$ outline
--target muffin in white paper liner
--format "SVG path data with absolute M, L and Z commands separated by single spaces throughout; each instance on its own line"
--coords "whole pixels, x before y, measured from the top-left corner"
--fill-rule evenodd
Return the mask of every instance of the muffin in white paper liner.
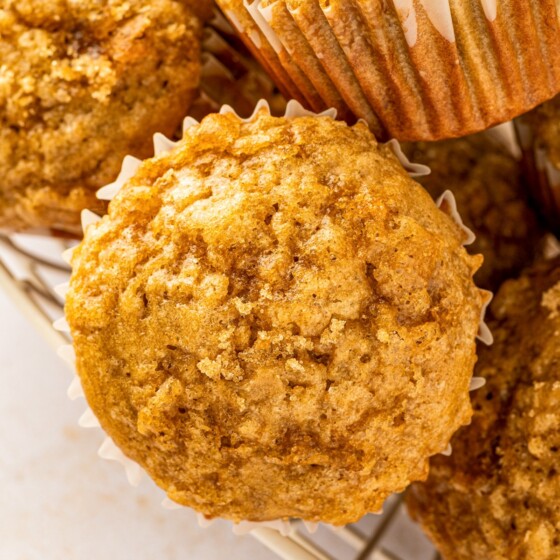
M 451 2 L 447 0 L 374 0 L 368 1 L 330 0 L 216 0 L 249 47 L 274 76 L 281 89 L 317 111 L 332 105 L 339 110 L 340 117 L 350 122 L 358 118 L 365 119 L 378 138 L 396 137 L 402 140 L 432 140 L 462 136 L 511 119 L 558 93 L 560 86 L 559 20 L 555 0 L 476 0 L 469 2 Z
M 111 438 L 107 437 L 97 452 L 101 458 L 118 462 L 124 468 L 129 483 L 136 487 L 145 473 L 140 465 L 126 456 L 114 443 Z M 99 190 L 97 194 L 99 199 L 110 201 L 115 197 L 123 186 L 136 172 L 141 162 L 135 158 L 128 156 L 123 160 L 121 172 L 115 181 Z M 261 522 L 243 521 L 233 524 L 233 532 L 240 535 L 256 531 L 264 528 L 273 529 L 284 535 L 288 535 L 294 529 L 288 518 Z M 437 206 L 453 220 L 464 232 L 463 245 L 469 245 L 474 239 L 474 233 L 463 224 L 456 207 L 455 200 L 451 191 L 446 191 L 437 202 Z M 72 344 L 62 346 L 59 350 L 59 355 L 74 369 L 75 375 L 68 390 L 69 399 L 86 398 L 75 368 L 76 355 Z M 430 170 L 426 166 L 412 163 L 407 159 L 396 140 L 392 140 L 388 144 L 404 168 L 414 177 L 428 174 Z M 318 114 L 307 110 L 294 100 L 287 104 L 285 118 L 309 116 L 336 118 L 336 110 L 330 109 Z M 156 156 L 168 152 L 174 148 L 176 143 L 157 133 L 154 137 L 154 151 Z M 234 109 L 226 105 L 221 108 L 220 114 L 234 114 L 242 121 L 249 122 L 264 108 L 270 113 L 270 109 L 266 100 L 261 100 L 257 104 L 252 115 L 244 119 L 238 116 Z M 478 338 L 486 344 L 492 344 L 492 336 L 484 321 L 484 314 L 491 298 L 491 293 L 484 291 L 487 295 L 487 300 L 483 308 Z M 102 428 L 92 410 L 88 407 L 79 420 L 79 425 L 84 428 Z M 85 209 L 82 213 L 82 226 L 85 234 L 89 226 L 102 219 L 92 212 Z M 187 507 L 173 501 L 166 496 L 162 502 L 162 507 L 171 510 Z M 485 379 L 478 377 L 472 377 L 469 391 L 477 390 L 484 385 Z M 56 329 L 67 333 L 70 329 L 64 317 L 53 323 Z M 196 514 L 201 528 L 209 525 L 213 522 L 200 513 Z M 199 122 L 189 116 L 183 123 L 183 132 Z M 314 532 L 319 524 L 301 520 L 309 532 Z M 56 288 L 57 292 L 64 298 L 68 289 L 68 282 Z M 63 256 L 64 260 L 70 263 L 74 249 L 66 250 Z M 441 453 L 447 455 L 451 454 L 451 445 Z
M 558 417 L 560 334 L 560 266 L 558 245 L 551 236 L 549 260 L 539 259 L 524 270 L 518 278 L 506 281 L 499 290 L 493 308 L 492 326 L 496 334 L 496 346 L 482 351 L 476 369 L 488 377 L 487 389 L 475 395 L 473 401 L 474 415 L 470 426 L 465 426 L 453 438 L 454 456 L 448 460 L 438 457 L 431 460 L 429 477 L 425 482 L 413 484 L 407 494 L 408 511 L 414 521 L 419 523 L 442 557 L 451 560 L 497 559 L 508 560 L 556 560 L 559 556 L 559 488 L 556 473 L 559 440 Z

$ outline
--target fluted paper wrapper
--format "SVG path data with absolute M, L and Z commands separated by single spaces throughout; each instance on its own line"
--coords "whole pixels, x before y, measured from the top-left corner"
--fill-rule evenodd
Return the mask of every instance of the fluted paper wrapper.
M 202 42 L 202 61 L 200 93 L 189 112 L 190 116 L 200 120 L 208 114 L 219 111 L 224 104 L 234 108 L 238 114 L 246 117 L 250 115 L 259 100 L 264 99 L 270 104 L 272 115 L 282 115 L 286 107 L 286 101 L 269 76 L 242 43 L 229 23 L 217 9 L 213 18 L 205 27 Z
M 473 0 L 465 3 L 446 0 L 216 0 L 221 8 L 285 94 L 316 111 L 335 106 L 341 118 L 351 121 L 360 118 L 366 120 L 378 138 L 397 138 L 401 140 L 434 140 L 465 135 L 511 119 L 560 92 L 560 24 L 555 0 Z
M 141 466 L 125 455 L 108 436 L 101 446 L 98 453 L 101 458 L 120 463 L 124 469 L 128 480 L 132 486 L 137 486 L 145 473 Z M 121 172 L 116 181 L 100 189 L 97 194 L 98 198 L 109 201 L 113 199 L 124 185 L 136 172 L 141 161 L 128 155 L 123 162 Z M 290 534 L 294 528 L 290 519 L 280 519 L 264 522 L 243 521 L 233 525 L 233 531 L 238 534 L 274 529 L 284 535 Z M 452 219 L 463 232 L 464 246 L 472 243 L 475 238 L 473 233 L 465 227 L 457 211 L 455 200 L 451 192 L 447 190 L 437 202 L 438 207 Z M 59 354 L 74 370 L 75 375 L 68 391 L 68 395 L 71 399 L 84 398 L 85 395 L 75 368 L 76 357 L 73 345 L 64 345 L 59 350 Z M 430 172 L 426 166 L 412 163 L 405 156 L 396 140 L 392 140 L 388 143 L 396 157 L 412 177 L 424 175 Z M 295 101 L 291 101 L 286 105 L 285 118 L 295 118 L 305 116 L 336 118 L 336 111 L 331 109 L 319 114 L 310 112 Z M 492 336 L 484 320 L 486 310 L 491 298 L 491 293 L 482 291 L 486 294 L 486 302 L 482 309 L 479 333 L 478 338 L 486 344 L 492 344 Z M 220 114 L 234 114 L 247 123 L 263 110 L 270 112 L 270 108 L 266 100 L 261 100 L 256 106 L 252 115 L 244 119 L 237 114 L 231 106 L 221 107 Z M 156 155 L 166 153 L 174 148 L 175 142 L 157 133 L 154 137 L 154 151 Z M 100 423 L 88 407 L 78 422 L 81 427 L 101 429 Z M 82 226 L 85 235 L 88 227 L 98 222 L 101 217 L 86 209 L 82 214 Z M 62 317 L 53 324 L 56 329 L 65 332 L 70 330 L 66 319 Z M 470 386 L 471 391 L 479 389 L 485 384 L 485 379 L 473 376 Z M 185 507 L 165 497 L 161 505 L 167 509 L 174 509 Z M 183 131 L 199 123 L 193 118 L 188 116 L 183 125 Z M 64 284 L 56 288 L 57 293 L 64 298 L 70 284 Z M 212 522 L 199 513 L 199 523 L 203 528 Z M 74 247 L 63 254 L 63 259 L 70 264 Z M 312 532 L 316 529 L 317 524 L 303 521 L 308 530 Z M 453 451 L 449 445 L 442 453 L 448 455 Z M 261 538 L 267 535 L 260 533 Z

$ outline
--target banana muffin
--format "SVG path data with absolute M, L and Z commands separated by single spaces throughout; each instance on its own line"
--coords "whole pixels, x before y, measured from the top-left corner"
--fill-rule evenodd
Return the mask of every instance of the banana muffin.
M 77 368 L 88 402 L 105 430 L 128 457 L 140 463 L 173 500 L 212 517 L 257 521 L 293 517 L 344 525 L 379 509 L 388 495 L 427 475 L 428 456 L 444 451 L 454 431 L 471 420 L 469 389 L 475 359 L 475 340 L 486 295 L 471 280 L 481 261 L 464 250 L 465 233 L 403 169 L 389 147 L 379 145 L 364 123 L 350 127 L 327 116 L 273 117 L 263 107 L 248 121 L 230 113 L 209 116 L 189 129 L 174 150 L 144 162 L 109 205 L 109 214 L 88 229 L 73 257 L 73 271 L 66 309 L 77 358 Z
M 61 0 L 0 0 L 0 229 L 51 229 L 79 234 L 79 212 L 84 208 L 96 208 L 95 190 L 116 178 L 123 158 L 127 153 L 145 158 L 152 154 L 151 136 L 157 131 L 172 133 L 184 117 L 193 98 L 199 81 L 201 18 L 209 15 L 210 2 L 196 0 L 85 0 L 80 2 Z
M 531 268 L 517 280 L 506 281 L 491 308 L 491 325 L 495 339 L 494 346 L 481 350 L 476 372 L 488 380 L 485 388 L 473 394 L 474 415 L 472 424 L 460 430 L 452 440 L 452 456 L 432 458 L 428 482 L 412 486 L 408 499 L 409 511 L 422 525 L 447 560 L 555 560 L 560 557 L 560 474 L 558 470 L 558 454 L 560 450 L 559 412 L 560 390 L 560 259 Z
M 476 240 L 468 249 L 474 253 L 482 253 L 485 262 L 474 278 L 479 286 L 496 291 L 504 280 L 515 276 L 526 266 L 532 262 L 537 244 L 545 233 L 530 203 L 527 191 L 523 182 L 520 163 L 504 148 L 483 133 L 459 139 L 429 143 L 423 142 L 404 146 L 405 151 L 413 161 L 427 165 L 431 170 L 431 174 L 418 179 L 433 197 L 438 198 L 447 189 L 452 191 L 456 199 L 459 212 L 467 225 L 476 234 Z

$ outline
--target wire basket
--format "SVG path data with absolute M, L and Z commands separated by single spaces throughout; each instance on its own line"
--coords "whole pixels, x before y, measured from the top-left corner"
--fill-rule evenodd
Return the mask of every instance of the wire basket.
M 251 535 L 260 541 L 279 557 L 285 560 L 435 560 L 439 558 L 433 547 L 407 515 L 401 495 L 394 495 L 386 501 L 382 515 L 367 515 L 357 523 L 339 528 L 321 524 L 311 533 L 298 521 L 291 522 L 289 533 L 285 535 L 273 529 L 261 528 L 252 531 Z M 53 287 L 68 281 L 70 270 L 60 256 L 73 242 L 61 239 L 20 234 L 10 235 L 0 233 L 0 286 L 34 325 L 55 350 L 69 342 L 69 336 L 54 329 L 52 323 L 63 315 L 63 301 Z

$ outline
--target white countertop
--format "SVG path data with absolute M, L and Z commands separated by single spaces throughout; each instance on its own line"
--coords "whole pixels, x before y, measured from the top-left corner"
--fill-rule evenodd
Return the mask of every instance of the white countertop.
M 72 377 L 69 371 L 0 289 L 0 560 L 212 560 L 226 557 L 230 560 L 271 560 L 277 557 L 251 537 L 236 537 L 227 522 L 217 522 L 205 529 L 199 527 L 191 510 L 167 511 L 160 506 L 164 493 L 146 478 L 137 489 L 130 487 L 119 464 L 98 459 L 97 450 L 103 437 L 99 430 L 87 430 L 78 427 L 77 420 L 85 408 L 84 400 L 70 401 L 65 393 Z

